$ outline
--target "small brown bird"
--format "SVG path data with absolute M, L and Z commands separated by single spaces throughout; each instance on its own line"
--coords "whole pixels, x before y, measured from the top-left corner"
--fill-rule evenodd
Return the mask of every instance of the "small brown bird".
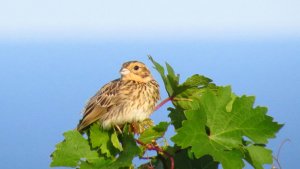
M 104 129 L 109 129 L 114 126 L 118 127 L 123 125 L 126 123 L 131 123 L 140 122 L 148 118 L 153 111 L 157 102 L 160 98 L 159 90 L 159 86 L 152 76 L 149 70 L 144 63 L 136 61 L 130 61 L 123 64 L 121 70 L 120 69 L 121 78 L 112 81 L 102 87 L 88 102 L 84 109 L 83 118 L 78 125 L 77 130 L 81 131 L 94 122 L 99 121 Z

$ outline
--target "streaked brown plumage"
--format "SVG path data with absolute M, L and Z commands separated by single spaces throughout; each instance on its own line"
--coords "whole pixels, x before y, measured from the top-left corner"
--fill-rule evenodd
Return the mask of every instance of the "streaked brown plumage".
M 121 78 L 112 81 L 102 87 L 89 101 L 84 109 L 83 118 L 78 125 L 77 130 L 81 131 L 88 126 L 94 122 L 99 121 L 104 129 L 108 129 L 114 126 L 118 126 L 117 127 L 126 123 L 139 122 L 147 119 L 154 110 L 155 105 L 160 98 L 159 91 L 159 87 L 158 83 L 154 80 L 148 68 L 141 62 L 135 61 L 131 61 L 123 64 L 120 71 L 121 75 Z

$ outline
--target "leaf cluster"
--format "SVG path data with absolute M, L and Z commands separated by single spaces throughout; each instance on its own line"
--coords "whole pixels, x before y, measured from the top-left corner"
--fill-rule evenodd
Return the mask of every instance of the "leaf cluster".
M 97 122 L 91 126 L 86 132 L 86 137 L 75 131 L 64 132 L 65 140 L 58 144 L 52 155 L 51 167 L 62 166 L 84 169 L 121 168 L 151 168 L 164 169 L 171 168 L 172 164 L 177 169 L 217 169 L 221 164 L 223 169 L 240 169 L 244 167 L 246 162 L 253 166 L 253 168 L 262 169 L 264 164 L 272 164 L 272 151 L 265 146 L 271 138 L 273 138 L 283 125 L 277 123 L 267 113 L 267 107 L 254 106 L 255 97 L 246 95 L 238 96 L 233 93 L 230 86 L 218 86 L 213 83 L 211 79 L 197 74 L 190 77 L 180 84 L 180 78 L 169 64 L 166 63 L 166 72 L 163 66 L 158 63 L 150 57 L 155 69 L 159 72 L 165 87 L 173 106 L 168 108 L 170 118 L 171 122 L 161 122 L 154 126 L 148 127 L 141 135 L 135 135 L 129 131 L 128 127 L 124 127 L 123 132 L 119 133 L 114 130 L 103 130 Z M 174 126 L 175 132 L 171 139 L 174 144 L 171 146 L 163 136 L 170 126 Z M 135 166 L 132 161 L 136 157 L 149 161 L 139 166 Z M 146 152 L 152 150 L 156 150 L 156 155 L 149 157 Z

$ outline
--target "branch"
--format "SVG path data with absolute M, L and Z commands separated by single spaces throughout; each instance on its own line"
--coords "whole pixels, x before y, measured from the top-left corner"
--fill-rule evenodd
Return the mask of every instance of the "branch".
M 283 146 L 286 142 L 290 142 L 290 139 L 286 139 L 282 141 L 279 147 L 278 152 L 276 157 L 278 160 L 279 162 L 279 158 L 280 152 Z
M 283 146 L 286 142 L 290 142 L 290 139 L 286 139 L 282 141 L 279 147 L 276 157 L 274 155 L 273 158 L 276 162 L 279 168 L 280 169 L 282 169 L 279 159 L 280 152 Z
M 169 101 L 171 101 L 175 98 L 171 97 L 169 97 L 165 99 L 161 102 L 159 102 L 161 103 L 157 105 L 154 110 L 155 112 L 157 110 Z
M 159 154 L 161 153 L 167 156 L 170 160 L 170 169 L 174 169 L 174 159 L 172 155 L 162 149 L 157 145 L 152 144 L 154 143 L 150 144 L 146 144 L 140 141 L 141 140 L 136 140 L 137 143 L 145 147 L 146 148 L 148 149 L 146 150 L 154 150 Z

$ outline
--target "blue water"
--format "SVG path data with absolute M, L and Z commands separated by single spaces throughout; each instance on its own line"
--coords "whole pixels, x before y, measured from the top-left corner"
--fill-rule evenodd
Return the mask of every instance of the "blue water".
M 239 95 L 245 94 L 257 96 L 256 105 L 269 106 L 269 114 L 285 125 L 276 138 L 272 140 L 268 146 L 276 152 L 280 143 L 288 137 L 291 141 L 284 146 L 280 155 L 281 165 L 285 168 L 297 168 L 299 160 L 300 144 L 299 128 L 300 110 L 300 39 L 273 39 L 271 40 L 216 40 L 152 41 L 148 42 L 144 41 L 88 41 L 78 42 L 74 41 L 8 42 L 0 42 L 0 110 L 1 116 L 0 120 L 1 128 L 0 151 L 0 168 L 7 169 L 25 168 L 36 169 L 44 169 L 49 168 L 50 160 L 49 156 L 54 149 L 55 144 L 63 139 L 62 133 L 75 127 L 81 116 L 80 112 L 88 98 L 94 94 L 103 84 L 119 76 L 118 72 L 122 63 L 129 60 L 140 60 L 149 65 L 151 64 L 147 58 L 147 54 L 151 54 L 158 62 L 162 63 L 166 61 L 172 65 L 177 72 L 181 74 L 182 80 L 195 73 L 203 74 L 211 78 L 219 85 L 232 85 L 233 90 Z M 168 120 L 166 107 L 160 111 L 155 113 L 153 117 L 155 121 Z M 157 73 L 152 69 L 154 76 L 162 83 Z M 166 97 L 163 87 L 162 98 Z

